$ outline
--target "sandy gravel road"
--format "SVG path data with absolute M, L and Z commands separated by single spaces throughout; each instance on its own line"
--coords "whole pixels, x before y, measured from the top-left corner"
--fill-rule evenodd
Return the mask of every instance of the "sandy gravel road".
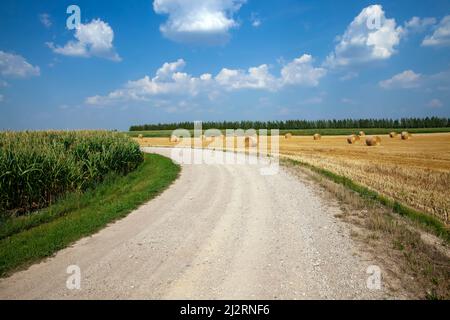
M 47 260 L 0 281 L 0 298 L 5 299 L 92 299 L 315 299 L 355 299 L 388 298 L 392 296 L 385 290 L 370 290 L 366 288 L 367 268 L 372 264 L 350 239 L 348 227 L 333 216 L 341 211 L 336 205 L 325 200 L 307 184 L 282 169 L 279 174 L 272 176 L 261 176 L 256 165 L 185 165 L 178 181 L 159 197 L 141 207 L 126 218 L 111 225 L 95 235 L 81 240 Z M 81 290 L 66 289 L 68 265 L 79 265 L 81 272 Z M 148 152 L 170 155 L 170 150 L 146 148 Z

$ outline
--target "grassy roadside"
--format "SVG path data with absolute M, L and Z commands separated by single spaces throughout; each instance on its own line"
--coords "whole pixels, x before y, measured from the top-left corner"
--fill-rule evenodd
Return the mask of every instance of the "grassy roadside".
M 2 222 L 0 226 L 0 276 L 5 276 L 10 272 L 52 255 L 57 251 L 66 247 L 75 241 L 98 231 L 109 223 L 124 217 L 140 205 L 158 195 L 176 179 L 180 171 L 180 167 L 167 158 L 158 155 L 146 154 L 144 163 L 137 169 L 126 176 L 120 176 L 110 177 L 96 189 L 88 191 L 82 194 L 72 194 L 50 207 L 32 215 L 13 219 Z
M 286 167 L 307 183 L 311 184 L 326 200 L 329 196 L 330 201 L 337 201 L 342 211 L 334 216 L 348 224 L 350 231 L 350 236 L 371 261 L 382 269 L 383 286 L 387 287 L 390 291 L 408 299 L 450 299 L 450 271 L 449 267 L 450 257 L 448 243 L 421 230 L 421 225 L 409 219 L 394 212 L 394 210 L 376 201 L 365 198 L 345 185 L 335 181 L 309 167 L 300 165 L 287 160 Z
M 280 134 L 283 135 L 287 133 L 291 133 L 295 136 L 311 136 L 318 133 L 324 136 L 331 135 L 348 135 L 357 133 L 360 131 L 364 131 L 367 135 L 382 134 L 388 134 L 393 131 L 398 132 L 407 131 L 414 134 L 425 133 L 445 133 L 450 132 L 450 127 L 444 128 L 428 128 L 406 129 L 385 129 L 381 128 L 359 129 L 310 129 L 284 130 L 280 130 Z M 145 138 L 170 137 L 172 133 L 172 130 L 155 130 L 153 131 L 132 131 L 125 133 L 131 137 L 137 137 L 140 135 Z M 193 130 L 189 130 L 192 136 L 193 136 Z M 270 134 L 270 131 L 267 133 Z
M 432 216 L 409 207 L 397 201 L 383 195 L 364 186 L 359 184 L 348 178 L 334 173 L 328 170 L 314 166 L 310 164 L 296 160 L 290 159 L 285 160 L 293 164 L 300 165 L 309 169 L 314 172 L 319 174 L 336 183 L 342 185 L 358 194 L 362 197 L 379 203 L 391 209 L 396 213 L 413 221 L 419 224 L 428 231 L 432 233 L 446 241 L 446 243 L 450 244 L 450 230 L 438 219 Z

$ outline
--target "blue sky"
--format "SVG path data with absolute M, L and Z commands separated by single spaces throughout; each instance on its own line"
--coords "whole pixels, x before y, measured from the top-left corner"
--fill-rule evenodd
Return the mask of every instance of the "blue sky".
M 67 129 L 100 128 L 124 130 L 133 124 L 196 120 L 266 120 L 430 116 L 450 116 L 450 0 L 419 1 L 408 0 L 388 1 L 369 1 L 281 0 L 277 1 L 237 0 L 147 0 L 119 1 L 105 0 L 75 1 L 36 1 L 2 0 L 0 7 L 0 129 Z M 66 25 L 68 5 L 76 4 L 80 9 L 81 22 L 75 30 L 69 30 Z

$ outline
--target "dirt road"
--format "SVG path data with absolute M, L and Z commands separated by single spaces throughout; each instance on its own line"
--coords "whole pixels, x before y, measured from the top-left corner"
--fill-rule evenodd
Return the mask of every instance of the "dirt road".
M 0 280 L 0 298 L 51 299 L 228 299 L 367 299 L 392 297 L 386 290 L 370 290 L 366 288 L 367 268 L 377 262 L 367 260 L 350 239 L 348 227 L 333 216 L 341 211 L 337 205 L 321 198 L 313 188 L 282 169 L 278 175 L 262 176 L 255 165 L 217 165 L 185 165 L 178 181 L 159 197 L 141 207 L 126 218 L 111 225 L 91 237 L 83 239 L 49 259 L 9 278 Z M 81 290 L 69 290 L 66 286 L 68 265 L 78 265 L 81 271 Z M 170 149 L 146 149 L 166 155 L 170 154 Z

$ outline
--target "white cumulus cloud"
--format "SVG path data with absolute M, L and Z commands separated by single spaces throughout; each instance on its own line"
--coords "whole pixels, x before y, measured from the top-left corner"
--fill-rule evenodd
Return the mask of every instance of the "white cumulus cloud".
M 249 68 L 248 71 L 227 69 L 227 68 L 222 69 L 219 73 L 215 78 L 216 82 L 221 86 L 227 90 L 246 89 L 255 89 L 276 90 L 276 86 L 277 86 L 275 77 L 270 74 L 268 66 L 264 63 L 262 66 Z
M 318 85 L 321 78 L 326 75 L 326 70 L 323 68 L 317 68 L 313 66 L 313 56 L 306 54 L 294 60 L 283 67 L 281 71 L 282 79 L 282 84 L 295 85 L 300 85 L 309 86 L 313 87 Z
M 404 30 L 403 28 L 404 33 L 409 33 L 411 32 L 416 33 L 425 31 L 427 29 L 432 26 L 436 24 L 437 22 L 436 18 L 432 17 L 424 18 L 416 17 L 416 16 L 407 21 L 404 25 Z
M 50 28 L 52 25 L 52 23 L 50 15 L 47 13 L 41 13 L 43 14 L 39 14 L 39 19 L 42 24 L 47 28 Z
M 437 99 L 433 99 L 426 105 L 430 108 L 441 108 L 443 105 L 444 104 L 440 101 L 442 100 Z
M 407 70 L 392 77 L 392 78 L 379 82 L 380 87 L 387 89 L 406 89 L 421 88 L 421 90 L 428 92 L 443 92 L 450 91 L 450 69 L 447 69 L 440 72 L 432 74 L 420 74 L 415 72 L 411 70 Z
M 114 37 L 114 32 L 109 24 L 99 19 L 94 19 L 89 23 L 80 25 L 76 30 L 74 35 L 76 40 L 72 40 L 63 46 L 58 46 L 50 42 L 47 44 L 55 53 L 68 56 L 83 57 L 90 57 L 94 56 L 109 59 L 115 61 L 120 61 L 121 59 L 119 55 L 115 51 L 113 43 Z
M 252 13 L 250 19 L 251 23 L 253 27 L 258 28 L 262 23 L 261 19 L 260 19 L 258 14 L 254 13 Z
M 283 66 L 281 75 L 277 77 L 270 73 L 269 67 L 265 64 L 245 70 L 224 68 L 215 76 L 207 72 L 196 77 L 182 71 L 186 64 L 183 59 L 168 63 L 164 63 L 156 72 L 154 77 L 147 76 L 134 81 L 130 81 L 121 88 L 115 90 L 104 96 L 98 95 L 86 98 L 86 103 L 92 105 L 106 105 L 126 101 L 148 101 L 154 98 L 161 98 L 168 99 L 176 97 L 195 97 L 201 94 L 211 99 L 223 92 L 228 92 L 240 90 L 254 90 L 277 91 L 286 86 L 301 86 L 308 87 L 317 86 L 320 79 L 327 73 L 323 68 L 314 68 L 312 55 L 304 55 Z
M 401 88 L 406 89 L 415 88 L 419 86 L 420 86 L 420 82 L 422 79 L 422 75 L 418 74 L 411 70 L 408 70 L 396 75 L 389 79 L 380 82 L 379 85 L 383 88 L 388 89 Z
M 0 50 L 0 73 L 4 76 L 8 76 L 22 78 L 26 78 L 34 76 L 40 76 L 40 69 L 38 66 L 34 66 L 27 62 L 25 58 L 19 55 L 5 52 Z
M 164 24 L 159 27 L 164 36 L 171 40 L 179 42 L 196 43 L 217 44 L 224 43 L 229 37 L 229 30 L 238 26 L 238 22 L 234 19 L 234 15 L 247 0 L 193 0 L 189 1 L 185 0 L 154 0 L 153 7 L 156 14 L 168 15 L 168 19 Z
M 450 45 L 450 15 L 446 15 L 440 22 L 437 26 L 433 33 L 425 38 L 422 43 L 423 46 L 446 46 Z
M 338 37 L 339 41 L 334 50 L 328 57 L 325 64 L 332 67 L 346 66 L 374 61 L 387 59 L 396 53 L 396 46 L 399 44 L 402 32 L 402 27 L 397 27 L 395 19 L 387 19 L 385 13 L 381 5 L 372 5 L 363 9 L 359 15 L 354 19 L 342 36 Z
M 212 76 L 209 74 L 204 74 L 199 77 L 193 77 L 180 71 L 185 67 L 185 61 L 182 59 L 171 63 L 165 63 L 162 67 L 157 70 L 156 74 L 152 79 L 148 76 L 134 81 L 129 81 L 123 88 L 113 91 L 106 96 L 95 96 L 87 98 L 86 103 L 93 105 L 105 105 L 119 101 L 148 101 L 151 97 L 172 95 L 186 95 L 193 96 L 197 95 L 199 91 L 207 87 L 212 82 Z

